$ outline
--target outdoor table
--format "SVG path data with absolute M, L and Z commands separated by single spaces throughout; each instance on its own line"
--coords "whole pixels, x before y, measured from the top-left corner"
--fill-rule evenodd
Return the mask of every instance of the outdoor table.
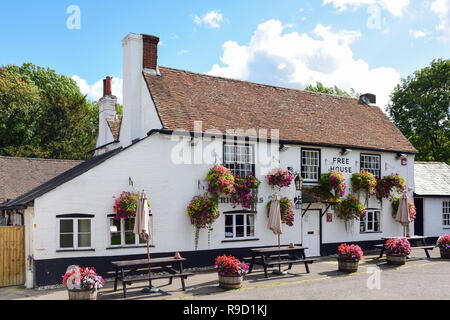
M 410 243 L 411 245 L 411 249 L 423 249 L 425 252 L 427 257 L 430 258 L 430 256 L 428 250 L 432 250 L 436 247 L 434 246 L 426 246 L 425 243 L 426 236 L 419 236 L 401 237 L 398 236 L 394 237 L 382 237 L 381 240 L 386 241 L 390 239 L 402 238 L 406 238 Z M 383 255 L 386 250 L 384 246 L 384 244 L 378 246 L 381 247 L 381 250 L 379 258 L 382 258 Z
M 185 280 L 189 276 L 193 275 L 193 273 L 184 272 L 182 263 L 187 260 L 184 258 L 176 259 L 173 257 L 159 257 L 161 258 L 145 259 L 112 262 L 112 264 L 115 268 L 115 274 L 114 291 L 117 291 L 117 285 L 119 280 L 122 281 L 123 286 L 124 298 L 127 296 L 126 285 L 136 281 L 148 280 L 150 289 L 152 286 L 152 280 L 164 278 L 169 278 L 169 284 L 171 284 L 174 277 L 180 277 L 183 291 L 186 291 Z M 150 266 L 152 268 L 156 267 L 168 273 L 165 274 L 152 272 L 149 278 L 148 268 L 146 273 L 138 275 L 134 274 L 138 271 L 144 271 L 144 268 Z
M 250 265 L 248 273 L 251 273 L 255 264 L 262 265 L 264 269 L 265 277 L 268 278 L 267 267 L 278 266 L 285 264 L 288 264 L 289 266 L 287 270 L 291 269 L 293 264 L 304 263 L 307 273 L 311 273 L 309 269 L 308 264 L 312 263 L 317 259 L 307 259 L 305 255 L 305 251 L 308 247 L 296 246 L 292 248 L 288 246 L 282 246 L 284 247 L 255 248 L 250 250 L 252 254 Z M 278 261 L 278 252 L 281 256 L 281 261 Z

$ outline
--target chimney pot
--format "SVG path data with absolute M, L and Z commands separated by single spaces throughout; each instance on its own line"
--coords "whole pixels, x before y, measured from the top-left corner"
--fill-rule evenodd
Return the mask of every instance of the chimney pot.
M 103 97 L 104 97 L 108 95 L 112 95 L 112 77 L 107 76 L 103 81 Z
M 158 53 L 157 55 L 158 44 L 160 40 L 158 37 L 150 35 L 142 34 L 143 42 L 143 68 L 146 69 L 156 70 L 157 69 L 157 65 Z

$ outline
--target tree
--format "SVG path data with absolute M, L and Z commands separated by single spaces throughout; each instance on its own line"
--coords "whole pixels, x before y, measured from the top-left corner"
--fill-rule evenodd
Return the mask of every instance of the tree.
M 305 88 L 306 91 L 322 93 L 340 96 L 346 97 L 350 97 L 359 98 L 360 94 L 357 92 L 352 88 L 349 93 L 344 90 L 341 89 L 336 86 L 332 87 L 326 87 L 320 82 L 316 82 L 315 86 L 310 85 Z
M 432 61 L 429 66 L 419 70 L 401 81 L 394 90 L 391 96 L 391 103 L 387 106 L 387 111 L 394 123 L 399 129 L 409 140 L 420 153 L 415 159 L 423 161 L 441 161 L 450 164 L 450 130 L 449 119 L 450 97 L 450 60 L 437 59 Z
M 0 100 L 0 106 L 2 113 L 9 114 L 14 111 L 15 117 L 9 116 L 4 120 L 0 120 L 0 137 L 4 138 L 2 132 L 10 135 L 9 139 L 0 139 L 0 155 L 20 156 L 62 159 L 86 159 L 90 157 L 89 151 L 95 148 L 98 126 L 98 108 L 93 104 L 87 101 L 85 96 L 80 91 L 74 80 L 64 75 L 58 75 L 53 69 L 38 67 L 28 63 L 21 66 L 8 65 L 1 69 L 0 78 Z

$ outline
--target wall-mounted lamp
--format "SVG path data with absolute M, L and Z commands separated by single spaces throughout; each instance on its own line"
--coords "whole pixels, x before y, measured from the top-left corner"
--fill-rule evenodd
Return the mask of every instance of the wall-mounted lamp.
M 402 158 L 408 157 L 406 156 L 408 155 L 401 153 L 397 153 L 396 158 L 398 160 Z
M 303 179 L 300 175 L 299 173 L 295 179 L 295 186 L 297 191 L 301 191 L 303 183 Z
M 343 148 L 340 153 L 342 155 L 347 155 L 351 152 L 353 151 L 350 149 Z
M 284 152 L 288 150 L 290 148 L 284 145 L 285 144 L 280 144 L 280 146 L 279 151 Z
M 199 141 L 194 139 L 194 137 L 192 137 L 190 141 L 190 146 L 193 147 L 197 146 L 199 142 Z

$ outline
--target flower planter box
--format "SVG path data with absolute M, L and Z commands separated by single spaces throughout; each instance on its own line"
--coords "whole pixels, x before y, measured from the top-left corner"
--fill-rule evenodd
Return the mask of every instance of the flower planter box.
M 397 265 L 404 265 L 406 262 L 406 255 L 391 254 L 387 254 L 386 256 L 387 258 L 387 262 L 388 264 Z
M 358 271 L 359 260 L 355 259 L 343 259 L 339 258 L 338 261 L 338 267 L 339 271 L 345 272 L 348 273 L 353 273 Z
M 450 259 L 450 248 L 440 248 L 440 250 L 441 258 L 446 259 Z
M 228 290 L 233 289 L 238 289 L 242 287 L 243 277 L 244 276 L 236 275 L 225 276 L 223 275 L 218 275 L 219 277 L 219 286 L 224 289 Z
M 69 300 L 97 300 L 97 290 L 95 289 L 84 289 L 76 290 L 78 289 L 69 290 L 68 288 L 67 292 L 68 291 Z

